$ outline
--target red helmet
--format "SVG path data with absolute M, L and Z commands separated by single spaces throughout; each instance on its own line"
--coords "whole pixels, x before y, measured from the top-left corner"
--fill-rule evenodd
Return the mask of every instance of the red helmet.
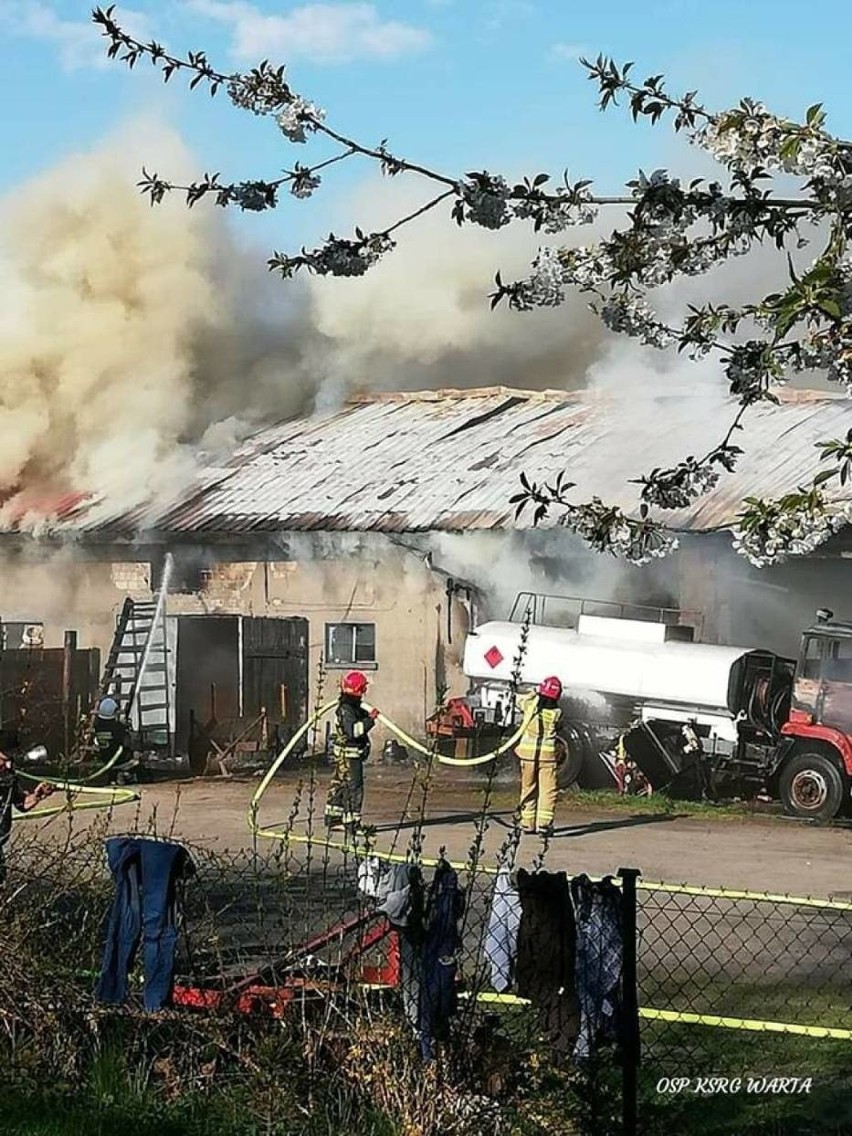
M 549 676 L 542 681 L 538 688 L 539 695 L 549 698 L 558 699 L 562 696 L 562 684 L 559 678 L 555 676 Z
M 365 674 L 359 671 L 350 671 L 341 680 L 341 692 L 354 695 L 361 697 L 365 694 L 368 686 L 368 680 Z

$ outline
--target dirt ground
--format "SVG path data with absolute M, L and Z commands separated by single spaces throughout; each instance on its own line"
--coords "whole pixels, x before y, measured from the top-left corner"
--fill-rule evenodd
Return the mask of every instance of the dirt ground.
M 627 866 L 640 868 L 644 879 L 847 899 L 852 891 L 852 829 L 815 827 L 779 817 L 694 816 L 581 808 L 567 797 L 559 802 L 555 833 L 546 852 L 546 867 L 600 875 Z M 120 832 L 151 824 L 189 842 L 230 850 L 252 845 L 246 812 L 257 782 L 236 779 L 175 782 L 139 787 L 142 802 L 116 808 L 110 820 L 111 831 Z M 433 856 L 443 847 L 452 860 L 466 860 L 483 800 L 483 785 L 442 775 L 430 789 L 424 829 L 424 855 Z M 364 822 L 377 828 L 377 848 L 403 850 L 420 808 L 415 802 L 407 819 L 402 815 L 411 784 L 410 774 L 379 767 L 368 770 Z M 515 795 L 508 784 L 493 794 L 484 856 L 493 858 L 508 835 Z M 285 825 L 295 799 L 297 779 L 293 774 L 276 781 L 264 796 L 260 818 L 262 825 Z M 530 862 L 542 848 L 539 839 L 524 836 L 518 863 Z M 76 829 L 96 822 L 97 812 L 78 812 L 72 818 Z M 324 800 L 324 785 L 320 785 L 315 807 L 319 818 Z M 308 831 L 305 805 L 295 831 Z M 323 826 L 315 821 L 313 831 L 319 836 Z

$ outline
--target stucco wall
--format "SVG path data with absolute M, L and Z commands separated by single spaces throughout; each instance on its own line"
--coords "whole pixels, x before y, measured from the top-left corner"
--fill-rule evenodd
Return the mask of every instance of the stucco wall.
M 167 598 L 169 614 L 227 613 L 260 616 L 300 616 L 310 621 L 310 690 L 314 698 L 327 623 L 358 622 L 375 623 L 377 664 L 371 676 L 370 698 L 405 728 L 422 735 L 424 719 L 435 709 L 437 683 L 445 683 L 453 694 L 463 694 L 467 686 L 459 666 L 467 621 L 463 606 L 453 600 L 451 643 L 447 643 L 446 581 L 413 555 L 386 562 L 356 558 L 319 560 L 224 563 L 211 566 L 202 592 L 171 595 Z M 80 647 L 98 646 L 104 660 L 112 640 L 116 617 L 126 597 L 151 600 L 151 570 L 148 562 L 112 559 L 84 561 L 64 554 L 4 567 L 0 575 L 0 618 L 44 620 L 46 646 L 61 646 L 64 629 L 76 629 Z M 330 668 L 325 676 L 325 694 L 333 690 L 342 670 Z

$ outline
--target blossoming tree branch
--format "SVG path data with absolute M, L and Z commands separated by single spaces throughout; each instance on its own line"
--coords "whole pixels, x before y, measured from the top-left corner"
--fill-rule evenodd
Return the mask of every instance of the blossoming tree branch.
M 741 452 L 733 440 L 749 407 L 777 399 L 773 390 L 793 374 L 815 370 L 852 392 L 852 144 L 828 133 L 821 105 L 810 107 L 802 123 L 781 119 L 751 99 L 718 114 L 699 104 L 696 93 L 669 95 L 662 76 L 634 81 L 632 67 L 604 58 L 581 62 L 598 89 L 601 109 L 625 101 L 634 120 L 671 120 L 675 131 L 715 158 L 727 173 L 727 186 L 697 178 L 684 185 L 664 171 L 638 175 L 624 196 L 599 196 L 587 180 L 557 183 L 543 172 L 512 187 L 503 176 L 483 171 L 451 176 L 392 154 L 385 141 L 373 146 L 342 135 L 326 122 L 325 112 L 289 87 L 284 70 L 264 62 L 246 74 L 216 72 L 202 51 L 176 58 L 156 42 L 142 43 L 121 30 L 112 7 L 92 13 L 108 42 L 108 55 L 132 67 L 143 58 L 161 70 L 166 82 L 179 72 L 214 95 L 222 89 L 235 106 L 270 119 L 290 143 L 303 145 L 319 135 L 334 143 L 335 154 L 310 166 L 297 163 L 278 179 L 224 183 L 216 173 L 180 186 L 144 170 L 140 187 L 155 205 L 172 192 L 183 192 L 190 207 L 203 199 L 249 211 L 274 210 L 283 192 L 305 199 L 320 187 L 322 173 L 337 163 L 359 157 L 378 163 L 386 176 L 411 175 L 433 189 L 423 206 L 380 231 L 329 238 L 317 248 L 271 255 L 268 268 L 289 279 L 302 270 L 321 275 L 361 276 L 395 248 L 394 232 L 445 204 L 455 222 L 496 230 L 518 220 L 549 236 L 596 221 L 602 209 L 617 207 L 622 224 L 608 237 L 582 247 L 542 246 L 526 279 L 508 282 L 497 272 L 491 307 L 503 302 L 519 312 L 564 304 L 571 290 L 579 292 L 608 328 L 660 349 L 673 349 L 694 360 L 716 352 L 738 410 L 723 436 L 704 454 L 638 477 L 641 503 L 635 516 L 600 500 L 577 502 L 565 474 L 543 485 L 522 477 L 519 493 L 511 499 L 519 515 L 529 509 L 536 524 L 555 509 L 560 524 L 584 538 L 594 549 L 641 563 L 669 554 L 678 544 L 676 531 L 658 513 L 685 507 L 714 488 L 724 472 L 734 472 Z M 758 567 L 815 549 L 852 517 L 838 496 L 852 476 L 852 428 L 845 437 L 820 443 L 823 470 L 810 483 L 778 499 L 745 498 L 734 530 L 734 548 Z M 655 289 L 750 253 L 765 241 L 788 253 L 789 278 L 785 289 L 736 308 L 723 303 L 688 306 L 680 325 L 661 322 L 649 300 Z M 789 251 L 813 245 L 816 253 L 808 270 L 797 273 Z M 796 187 L 793 194 L 776 192 L 781 177 Z

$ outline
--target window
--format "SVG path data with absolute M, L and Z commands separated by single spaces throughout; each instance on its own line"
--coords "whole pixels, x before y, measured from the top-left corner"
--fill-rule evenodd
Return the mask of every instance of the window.
M 830 642 L 829 656 L 825 663 L 824 678 L 829 682 L 836 682 L 846 684 L 852 683 L 852 638 L 842 638 Z
M 806 638 L 802 673 L 802 677 L 806 679 L 815 679 L 819 677 L 822 667 L 822 639 L 816 635 Z
M 834 639 L 824 636 L 812 636 L 806 642 L 802 677 L 809 679 L 820 679 L 830 682 L 852 682 L 852 638 L 842 638 Z
M 326 664 L 331 667 L 356 666 L 373 670 L 376 666 L 376 653 L 375 624 L 355 623 L 326 624 L 325 649 Z

